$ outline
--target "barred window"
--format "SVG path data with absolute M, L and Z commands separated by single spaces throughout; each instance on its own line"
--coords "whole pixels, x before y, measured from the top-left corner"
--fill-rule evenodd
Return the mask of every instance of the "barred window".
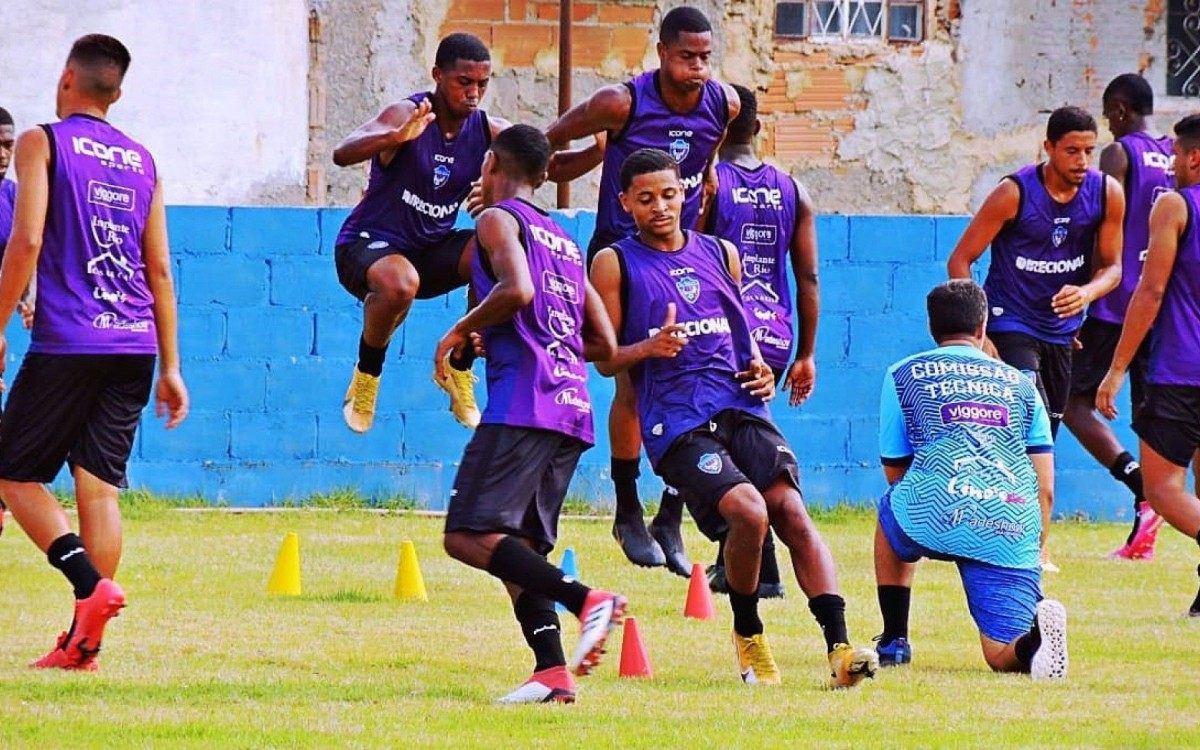
M 868 39 L 904 42 L 922 41 L 924 37 L 924 22 L 925 0 L 782 0 L 776 3 L 775 30 L 776 37 L 793 38 L 810 38 L 815 40 Z
M 1175 96 L 1200 96 L 1200 0 L 1170 0 L 1168 7 L 1167 22 L 1167 94 Z

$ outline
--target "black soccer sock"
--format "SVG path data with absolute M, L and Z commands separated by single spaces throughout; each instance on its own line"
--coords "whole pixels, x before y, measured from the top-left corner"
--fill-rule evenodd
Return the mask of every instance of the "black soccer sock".
M 723 568 L 725 564 L 725 558 L 724 556 L 727 536 L 722 536 L 718 542 L 718 549 L 716 559 L 714 565 L 719 568 Z
M 911 588 L 906 586 L 892 585 L 882 585 L 877 587 L 877 595 L 883 622 L 883 630 L 880 640 L 880 645 L 886 645 L 899 638 L 907 638 L 911 597 Z
M 73 586 L 76 599 L 85 599 L 93 593 L 101 577 L 84 548 L 82 542 L 78 536 L 72 533 L 68 533 L 53 541 L 46 552 L 51 565 L 61 571 Z
M 827 648 L 827 653 L 831 653 L 837 644 L 849 644 L 849 638 L 845 618 L 845 600 L 838 594 L 823 594 L 809 599 L 809 608 L 822 629 Z
M 780 583 L 780 575 L 776 553 L 774 534 L 768 529 L 763 542 L 759 581 L 763 584 L 775 585 Z
M 640 458 L 624 459 L 613 457 L 611 461 L 611 476 L 614 484 L 616 497 L 616 514 L 619 518 L 623 516 L 641 516 L 642 508 L 638 495 L 636 481 L 640 474 L 639 468 Z
M 357 368 L 360 372 L 377 377 L 381 375 L 387 350 L 387 345 L 380 348 L 374 347 L 366 343 L 364 339 L 360 337 L 358 361 Z
M 525 639 L 535 657 L 535 672 L 558 666 L 564 666 L 566 662 L 562 646 L 560 621 L 552 601 L 546 597 L 524 590 L 513 604 L 514 613 L 520 625 Z
M 1033 657 L 1041 646 L 1041 633 L 1035 621 L 1029 632 L 1019 637 L 1014 644 L 1014 653 L 1016 658 L 1022 667 L 1022 672 L 1029 672 Z
M 576 616 L 580 615 L 590 589 L 571 578 L 515 537 L 506 536 L 496 545 L 486 571 L 501 580 L 513 583 L 530 592 L 544 596 L 563 605 Z
M 1142 472 L 1138 463 L 1129 452 L 1122 452 L 1114 461 L 1109 468 L 1111 475 L 1118 481 L 1126 485 L 1134 497 L 1134 510 L 1132 528 L 1125 544 L 1131 544 L 1140 527 L 1140 505 L 1144 501 Z
M 750 637 L 763 633 L 764 627 L 758 613 L 758 599 L 757 591 L 749 595 L 740 594 L 730 588 L 729 599 L 733 614 L 735 632 L 742 637 Z

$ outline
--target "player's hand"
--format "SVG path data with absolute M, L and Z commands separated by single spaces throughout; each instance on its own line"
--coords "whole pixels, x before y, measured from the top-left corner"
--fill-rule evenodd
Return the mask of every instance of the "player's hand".
M 668 303 L 666 315 L 663 325 L 657 333 L 641 343 L 646 358 L 673 358 L 688 342 L 683 326 L 675 323 L 676 315 L 676 303 Z
M 1053 311 L 1061 318 L 1068 318 L 1082 313 L 1089 300 L 1082 288 L 1074 285 L 1065 285 L 1051 300 Z
M 434 120 L 436 116 L 432 110 L 431 99 L 427 98 L 417 104 L 415 111 L 405 122 L 391 132 L 392 141 L 396 146 L 417 139 Z
M 982 344 L 982 351 L 989 357 L 999 360 L 1000 358 L 998 351 L 991 339 L 985 335 Z
M 18 302 L 17 310 L 21 317 L 23 327 L 28 330 L 31 329 L 34 321 L 35 304 L 32 298 L 27 298 Z
M 1109 420 L 1115 420 L 1118 414 L 1115 403 L 1117 395 L 1123 384 L 1125 373 L 1114 369 L 1110 368 L 1101 383 L 1097 390 L 1095 404 L 1096 409 Z
M 760 359 L 753 359 L 746 370 L 736 373 L 736 379 L 743 381 L 741 387 L 767 403 L 775 397 L 775 384 L 773 370 Z
M 158 418 L 167 417 L 165 428 L 169 430 L 175 428 L 187 417 L 189 410 L 189 396 L 181 374 L 177 371 L 160 372 L 156 387 L 155 406 L 155 413 Z
M 481 179 L 477 179 L 471 183 L 471 189 L 466 201 L 466 210 L 472 218 L 478 218 L 478 216 L 485 208 L 483 197 Z
M 801 405 L 811 394 L 815 384 L 815 362 L 813 357 L 795 360 L 789 369 L 781 389 L 789 393 L 789 405 L 793 407 Z
M 1083 350 L 1084 346 L 1078 336 L 1074 336 L 1071 343 L 1073 351 L 1078 351 Z
M 438 382 L 445 382 L 449 377 L 449 367 L 448 358 L 450 353 L 469 341 L 469 336 L 460 332 L 456 326 L 447 331 L 438 343 L 434 353 L 435 377 Z

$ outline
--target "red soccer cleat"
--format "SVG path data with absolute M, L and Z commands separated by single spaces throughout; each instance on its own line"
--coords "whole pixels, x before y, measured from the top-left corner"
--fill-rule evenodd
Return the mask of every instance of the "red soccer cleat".
M 565 666 L 556 666 L 536 672 L 524 683 L 506 696 L 498 699 L 498 703 L 512 704 L 525 703 L 573 703 L 576 698 L 574 679 Z
M 125 604 L 125 596 L 120 587 L 110 579 L 102 579 L 91 596 L 85 599 L 76 601 L 74 622 L 71 629 L 60 636 L 55 648 L 49 653 L 31 665 L 36 668 L 50 668 L 85 671 L 95 671 L 98 667 L 96 659 L 100 649 L 104 628 L 111 618 L 117 616 Z
M 626 598 L 618 594 L 593 589 L 587 596 L 580 616 L 581 626 L 580 639 L 568 667 L 576 676 L 586 676 L 599 663 L 607 639 L 612 629 L 621 623 L 627 606 Z

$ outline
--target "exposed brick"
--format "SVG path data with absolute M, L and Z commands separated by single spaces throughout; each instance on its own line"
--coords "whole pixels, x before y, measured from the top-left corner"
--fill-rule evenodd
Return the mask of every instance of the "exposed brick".
M 624 24 L 644 26 L 652 23 L 655 9 L 653 5 L 630 5 L 622 3 L 608 2 L 600 6 L 598 20 L 602 23 Z
M 626 26 L 620 26 L 612 30 L 612 48 L 621 56 L 626 69 L 635 69 L 640 67 L 650 40 L 651 31 L 646 27 Z
M 832 124 L 803 114 L 777 119 L 774 124 L 774 152 L 777 159 L 784 162 L 811 159 L 820 162 L 832 163 L 836 148 L 836 141 Z
M 491 48 L 493 44 L 493 27 L 490 23 L 475 21 L 460 20 L 448 15 L 446 20 L 439 29 L 439 38 L 443 38 L 452 33 L 466 33 L 476 36 L 487 46 Z
M 507 17 L 509 21 L 520 22 L 527 20 L 528 10 L 528 4 L 527 0 L 508 0 L 508 12 Z
M 609 54 L 612 48 L 612 30 L 608 27 L 575 27 L 572 31 L 573 37 L 572 41 L 573 63 L 577 68 L 593 68 L 599 66 Z
M 549 21 L 558 21 L 560 16 L 560 6 L 558 2 L 541 2 L 536 4 L 536 16 L 538 20 Z M 577 23 L 592 19 L 597 14 L 597 5 L 593 3 L 586 3 L 574 2 L 572 8 L 572 20 Z
M 505 67 L 527 67 L 533 65 L 536 57 L 541 51 L 553 45 L 554 27 L 550 25 L 511 23 L 495 27 L 493 48 L 502 58 Z
M 797 111 L 840 111 L 849 108 L 849 99 L 854 93 L 848 83 L 845 71 L 839 68 L 807 68 L 802 74 L 793 96 Z
M 457 20 L 461 19 L 476 20 L 501 21 L 505 20 L 505 0 L 452 0 L 446 16 L 448 20 Z

